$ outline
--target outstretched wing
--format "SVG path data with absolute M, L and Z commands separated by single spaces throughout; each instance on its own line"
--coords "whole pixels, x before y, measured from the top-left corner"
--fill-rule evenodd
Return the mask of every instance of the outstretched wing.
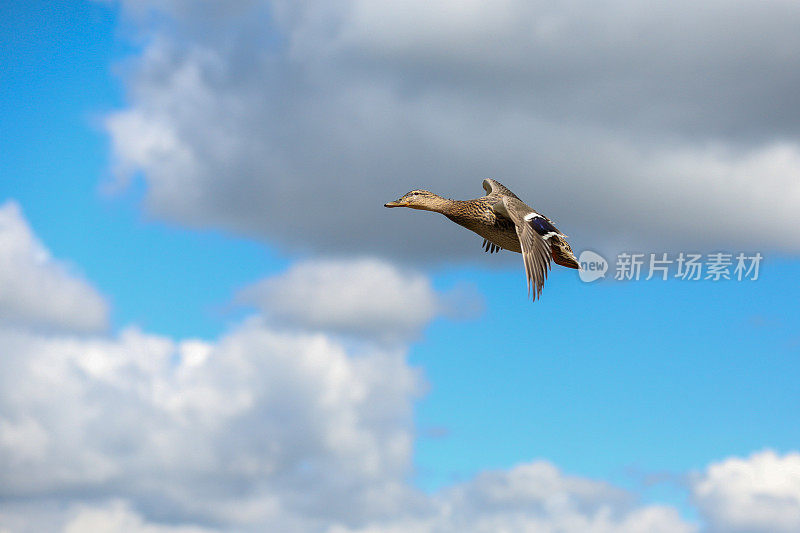
M 514 197 L 503 196 L 500 202 L 496 203 L 493 208 L 497 213 L 510 219 L 514 222 L 518 238 L 520 242 L 528 287 L 529 296 L 533 287 L 533 300 L 539 297 L 549 270 L 551 253 L 549 245 L 527 220 L 525 220 L 525 215 L 531 210 L 522 201 Z
M 482 185 L 487 195 L 493 195 L 508 196 L 514 198 L 518 198 L 515 194 L 496 180 L 491 178 L 487 178 L 483 180 Z

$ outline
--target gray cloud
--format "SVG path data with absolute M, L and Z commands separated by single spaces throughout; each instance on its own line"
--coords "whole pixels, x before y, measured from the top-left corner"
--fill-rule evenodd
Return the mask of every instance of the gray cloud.
M 159 524 L 149 522 L 133 510 L 127 502 L 116 500 L 104 505 L 76 505 L 71 511 L 63 526 L 63 533 L 118 533 L 122 532 L 131 533 L 211 533 L 215 530 L 203 527 Z
M 480 257 L 478 238 L 428 213 L 386 212 L 381 204 L 421 185 L 447 196 L 466 198 L 481 195 L 480 179 L 494 175 L 558 222 L 580 247 L 753 247 L 800 250 L 797 209 L 800 204 L 800 103 L 797 99 L 800 8 L 790 2 L 741 2 L 665 3 L 645 8 L 636 2 L 547 4 L 514 1 L 490 5 L 440 2 L 250 2 L 233 7 L 197 8 L 179 1 L 152 8 L 167 23 L 150 24 L 131 16 L 150 38 L 128 77 L 129 107 L 107 117 L 120 179 L 139 169 L 147 183 L 147 206 L 155 214 L 184 224 L 232 228 L 293 250 L 315 250 L 327 253 L 374 252 L 400 257 Z

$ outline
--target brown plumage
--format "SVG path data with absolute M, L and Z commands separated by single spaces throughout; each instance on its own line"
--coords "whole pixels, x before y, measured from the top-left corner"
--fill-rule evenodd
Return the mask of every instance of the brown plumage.
M 512 192 L 494 179 L 485 179 L 482 184 L 487 194 L 482 197 L 465 201 L 445 199 L 427 190 L 413 190 L 396 201 L 386 203 L 385 207 L 403 207 L 438 212 L 484 238 L 483 247 L 486 252 L 493 253 L 503 249 L 522 253 L 529 293 L 533 287 L 533 299 L 537 298 L 540 294 L 550 266 L 550 259 L 562 266 L 579 269 L 579 264 L 566 240 L 566 236 L 557 229 L 548 218 L 540 214 L 523 202 Z

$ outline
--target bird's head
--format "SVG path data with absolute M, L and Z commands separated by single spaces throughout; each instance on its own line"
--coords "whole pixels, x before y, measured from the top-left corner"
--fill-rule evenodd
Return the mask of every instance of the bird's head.
M 410 191 L 396 201 L 386 203 L 384 207 L 405 207 L 423 210 L 435 211 L 442 201 L 441 197 L 429 191 L 420 189 Z

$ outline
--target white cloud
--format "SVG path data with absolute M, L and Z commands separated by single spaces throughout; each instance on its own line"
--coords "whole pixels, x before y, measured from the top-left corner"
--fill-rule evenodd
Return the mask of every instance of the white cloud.
M 153 11 L 171 23 L 151 25 L 132 16 L 150 39 L 129 80 L 129 107 L 109 116 L 107 125 L 121 170 L 143 170 L 149 208 L 161 216 L 198 226 L 217 225 L 260 236 L 285 247 L 386 254 L 404 258 L 481 257 L 478 238 L 428 213 L 387 212 L 381 204 L 415 187 L 425 187 L 448 196 L 466 198 L 481 194 L 480 179 L 489 175 L 499 178 L 574 237 L 577 246 L 720 248 L 724 247 L 800 249 L 794 206 L 800 201 L 800 121 L 795 100 L 800 44 L 795 36 L 800 10 L 793 2 L 666 2 L 645 10 L 636 2 L 545 4 L 510 0 L 490 5 L 478 2 L 342 2 L 256 2 L 197 7 L 181 2 L 153 4 Z
M 175 340 L 129 328 L 116 335 L 35 328 L 11 315 L 0 327 L 0 531 L 135 531 L 150 533 L 219 531 L 422 532 L 556 531 L 563 532 L 689 532 L 698 530 L 672 507 L 642 504 L 630 493 L 603 482 L 567 475 L 546 460 L 523 464 L 506 471 L 486 472 L 429 496 L 412 487 L 413 403 L 421 391 L 421 375 L 407 363 L 404 346 L 344 342 L 316 328 L 337 329 L 373 314 L 390 313 L 393 306 L 372 308 L 363 291 L 407 307 L 398 294 L 413 294 L 415 303 L 440 300 L 426 279 L 379 262 L 301 264 L 264 286 L 276 300 L 300 294 L 313 282 L 335 294 L 331 279 L 356 272 L 345 284 L 359 296 L 346 303 L 349 321 L 333 323 L 331 302 L 317 301 L 327 312 L 298 328 L 287 328 L 272 317 L 252 316 L 215 341 Z M 696 475 L 691 488 L 694 500 L 711 531 L 793 531 L 800 527 L 800 453 L 781 455 L 766 451 L 745 459 L 729 458 Z M 11 265 L 18 258 L 49 257 L 14 207 L 5 207 L 4 249 Z M 423 325 L 427 306 L 403 308 L 419 318 L 399 325 L 401 333 Z M 55 270 L 59 285 L 88 287 L 62 270 Z M 96 293 L 87 289 L 74 297 L 77 308 L 95 300 Z M 4 273 L 25 280 L 28 273 L 18 268 Z M 392 318 L 373 327 L 386 333 Z M 289 317 L 302 322 L 302 309 Z
M 208 526 L 187 525 L 172 518 L 169 523 L 147 518 L 127 500 L 118 499 L 87 503 L 75 503 L 64 506 L 42 505 L 35 516 L 36 509 L 16 507 L 4 512 L 0 506 L 0 527 L 8 526 L 10 531 L 37 531 L 24 526 L 26 517 L 41 528 L 68 533 L 80 531 L 120 531 L 140 533 L 177 533 L 280 530 L 285 531 L 317 531 L 331 533 L 443 533 L 447 532 L 484 533 L 532 531 L 539 533 L 690 533 L 698 531 L 698 525 L 683 520 L 674 508 L 656 505 L 640 505 L 629 493 L 602 482 L 566 475 L 548 462 L 540 461 L 517 466 L 507 471 L 487 472 L 428 498 L 427 506 L 398 506 L 394 513 L 360 526 L 346 525 L 347 517 L 317 523 L 285 515 L 282 521 L 263 520 L 264 509 L 270 509 L 272 501 L 264 500 L 252 502 L 256 515 L 248 515 L 247 502 L 237 503 L 235 519 L 222 520 Z
M 21 325 L 79 331 L 97 331 L 106 327 L 108 310 L 105 300 L 93 287 L 70 272 L 65 265 L 53 259 L 48 251 L 36 237 L 25 220 L 18 205 L 10 200 L 0 206 L 0 324 L 12 322 L 17 325 Z
M 541 461 L 517 466 L 508 471 L 486 472 L 467 482 L 449 489 L 434 498 L 437 505 L 435 512 L 420 516 L 409 516 L 402 519 L 358 529 L 359 533 L 396 531 L 433 533 L 455 531 L 476 533 L 534 531 L 538 533 L 558 532 L 565 533 L 658 533 L 686 533 L 696 531 L 696 526 L 683 520 L 674 508 L 656 505 L 644 506 L 637 504 L 631 495 L 606 483 L 566 475 L 548 462 Z M 334 531 L 348 531 L 343 528 Z
M 412 507 L 419 498 L 404 480 L 410 469 L 412 438 L 412 402 L 421 391 L 421 377 L 406 363 L 404 347 L 348 346 L 316 330 L 300 332 L 271 325 L 259 316 L 251 317 L 214 342 L 187 339 L 179 341 L 129 328 L 112 337 L 95 333 L 21 327 L 23 321 L 12 315 L 0 327 L 0 495 L 19 501 L 40 502 L 54 516 L 100 495 L 133 505 L 80 512 L 73 523 L 123 523 L 151 530 L 138 516 L 176 523 L 225 524 L 227 528 L 266 527 L 283 530 L 309 530 L 333 522 L 353 524 L 385 515 L 400 507 Z M 40 258 L 44 274 L 51 274 L 61 287 L 85 287 L 65 271 L 49 270 L 48 256 L 13 205 L 5 208 L 4 256 L 11 265 Z M 4 271 L 9 287 L 25 282 L 30 273 L 19 267 Z M 71 303 L 79 309 L 95 301 L 94 292 L 76 290 Z M 350 310 L 357 316 L 365 316 L 355 301 Z M 382 279 L 387 283 L 408 281 L 401 276 Z M 24 307 L 8 307 L 26 317 Z M 428 280 L 414 278 L 414 282 L 429 287 Z M 10 518 L 0 523 L 18 524 Z
M 771 533 L 794 532 L 800 530 L 800 453 L 795 452 L 779 455 L 772 451 L 766 450 L 744 458 L 732 457 L 710 465 L 701 475 L 697 476 L 692 487 L 694 500 L 707 521 L 711 531 L 753 533 Z
M 133 531 L 147 533 L 218 531 L 293 531 L 402 530 L 443 531 L 470 526 L 475 531 L 530 528 L 570 531 L 640 531 L 642 527 L 673 527 L 673 531 L 689 530 L 673 510 L 638 505 L 625 492 L 602 483 L 566 476 L 546 462 L 523 465 L 506 472 L 487 473 L 432 497 L 411 487 L 413 437 L 412 406 L 421 391 L 421 375 L 407 363 L 404 346 L 343 342 L 319 329 L 353 327 L 358 321 L 381 316 L 367 329 L 389 335 L 392 322 L 403 335 L 431 320 L 441 297 L 424 277 L 399 270 L 383 262 L 365 261 L 302 263 L 264 286 L 270 312 L 301 295 L 313 284 L 340 301 L 347 320 L 335 321 L 333 302 L 307 295 L 324 312 L 305 321 L 306 306 L 293 310 L 290 319 L 304 322 L 302 330 L 277 324 L 274 317 L 252 316 L 215 341 L 175 340 L 129 328 L 112 337 L 95 333 L 53 332 L 15 326 L 16 320 L 0 326 L 0 493 L 0 528 L 12 531 Z
M 150 515 L 165 512 L 174 518 L 197 523 L 258 524 L 301 529 L 336 520 L 348 522 L 381 515 L 407 503 L 411 491 L 401 483 L 408 472 L 412 442 L 411 405 L 419 390 L 419 377 L 407 366 L 402 352 L 373 350 L 353 356 L 341 345 L 319 334 L 289 334 L 271 329 L 258 319 L 252 319 L 214 343 L 176 342 L 130 329 L 115 339 L 56 337 L 0 330 L 0 343 L 6 348 L 0 367 L 3 394 L 0 399 L 0 481 L 6 494 L 36 496 L 92 492 L 133 500 Z
M 350 260 L 309 261 L 292 265 L 288 271 L 278 276 L 271 277 L 244 289 L 239 296 L 239 301 L 255 303 L 268 315 L 293 325 L 313 330 L 323 330 L 390 340 L 413 338 L 438 314 L 450 311 L 446 302 L 433 288 L 428 278 L 422 274 L 404 271 L 385 261 L 370 259 Z

